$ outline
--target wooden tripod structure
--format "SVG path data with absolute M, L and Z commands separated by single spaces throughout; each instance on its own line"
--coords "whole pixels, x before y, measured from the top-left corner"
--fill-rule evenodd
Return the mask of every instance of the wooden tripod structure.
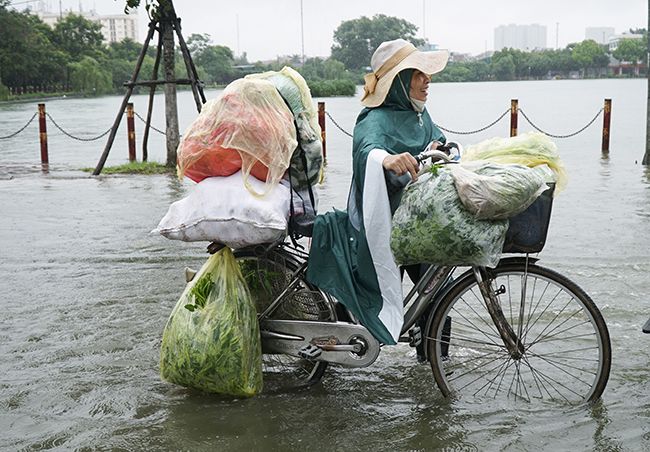
M 178 121 L 176 98 L 176 84 L 190 84 L 199 114 L 206 100 L 203 91 L 203 83 L 199 80 L 198 75 L 185 41 L 181 32 L 180 20 L 176 15 L 171 0 L 168 0 L 168 6 L 159 18 L 152 20 L 149 24 L 149 31 L 138 58 L 131 81 L 123 84 L 127 89 L 117 116 L 113 125 L 101 158 L 92 174 L 99 175 L 103 168 L 115 138 L 116 133 L 133 90 L 137 86 L 150 86 L 149 102 L 143 140 L 143 161 L 147 161 L 147 144 L 150 126 L 154 95 L 157 85 L 165 85 L 167 153 L 167 164 L 176 164 L 176 148 L 179 142 Z M 150 42 L 156 30 L 159 34 L 157 53 L 153 70 L 153 81 L 136 81 Z M 176 79 L 174 75 L 174 30 L 177 36 L 189 79 Z M 164 75 L 164 80 L 157 80 L 161 56 L 163 57 Z

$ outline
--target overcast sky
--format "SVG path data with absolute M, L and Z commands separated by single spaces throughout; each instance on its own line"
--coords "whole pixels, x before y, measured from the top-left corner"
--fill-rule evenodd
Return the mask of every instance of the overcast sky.
M 258 0 L 176 0 L 174 4 L 181 21 L 185 39 L 194 33 L 210 35 L 214 43 L 230 47 L 237 56 L 246 51 L 249 62 L 274 59 L 279 55 L 303 55 L 303 43 L 306 57 L 330 55 L 334 30 L 344 21 L 381 14 L 405 19 L 418 27 L 417 37 L 424 37 L 441 48 L 456 52 L 477 54 L 494 49 L 494 29 L 500 25 L 516 24 L 527 25 L 536 23 L 547 27 L 547 44 L 548 48 L 564 47 L 569 43 L 583 41 L 586 27 L 613 27 L 618 34 L 633 28 L 648 28 L 648 2 L 644 0 L 493 0 L 489 2 L 476 0 Z M 114 14 L 123 11 L 125 0 L 42 0 L 55 12 L 71 10 L 78 13 L 80 4 L 83 10 L 95 9 L 98 14 Z M 142 7 L 139 12 L 140 40 L 146 38 L 148 19 Z

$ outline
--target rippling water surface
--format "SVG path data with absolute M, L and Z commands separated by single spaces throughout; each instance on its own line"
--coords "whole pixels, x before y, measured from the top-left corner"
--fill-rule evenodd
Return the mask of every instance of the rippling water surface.
M 550 403 L 541 407 L 463 399 L 452 402 L 440 396 L 428 366 L 418 364 L 409 346 L 386 347 L 371 367 L 358 370 L 330 367 L 322 383 L 304 392 L 258 396 L 245 400 L 196 393 L 160 381 L 158 371 L 159 346 L 165 323 L 184 286 L 183 267 L 199 267 L 205 259 L 205 245 L 176 242 L 149 234 L 173 202 L 187 195 L 195 184 L 168 176 L 89 176 L 77 169 L 96 166 L 106 141 L 74 141 L 48 121 L 50 167 L 44 172 L 40 164 L 36 122 L 14 138 L 0 140 L 0 430 L 0 450 L 158 451 L 295 451 L 410 450 L 417 451 L 650 450 L 650 335 L 641 334 L 641 327 L 650 314 L 650 170 L 640 164 L 644 154 L 646 81 L 642 80 L 597 80 L 431 85 L 428 107 L 436 123 L 457 132 L 479 130 L 500 116 L 514 98 L 535 126 L 555 136 L 578 131 L 596 115 L 607 97 L 613 101 L 610 153 L 601 153 L 602 117 L 575 137 L 555 140 L 569 172 L 570 184 L 556 199 L 547 246 L 540 256 L 542 264 L 560 271 L 579 283 L 595 300 L 609 325 L 613 346 L 612 375 L 602 400 L 590 408 L 573 409 Z M 52 119 L 69 134 L 83 139 L 99 135 L 111 126 L 122 98 L 111 97 L 99 99 L 58 99 L 45 102 Z M 328 119 L 326 179 L 320 189 L 321 211 L 344 207 L 349 184 L 351 139 Z M 23 126 L 36 111 L 36 103 L 0 104 L 0 138 L 11 134 Z M 351 132 L 360 106 L 358 97 L 325 99 L 327 110 L 344 131 Z M 467 135 L 448 133 L 448 138 L 467 144 L 509 134 L 508 116 L 485 132 Z M 120 130 L 106 165 L 122 164 L 128 156 L 125 130 Z M 180 93 L 180 128 L 186 128 L 197 115 L 190 93 Z M 165 161 L 164 138 L 154 131 L 149 146 L 150 160 Z M 156 98 L 153 126 L 163 128 L 163 98 Z M 134 95 L 135 110 L 145 117 L 147 97 Z M 520 115 L 520 134 L 534 129 Z M 136 119 L 136 136 L 142 138 L 142 123 Z

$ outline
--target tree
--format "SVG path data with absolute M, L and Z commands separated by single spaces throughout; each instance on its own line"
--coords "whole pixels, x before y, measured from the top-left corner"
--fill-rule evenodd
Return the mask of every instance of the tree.
M 4 85 L 15 88 L 19 87 L 26 88 L 30 86 L 48 84 L 60 81 L 63 72 L 61 68 L 65 66 L 67 60 L 65 55 L 54 46 L 50 39 L 52 31 L 37 17 L 31 15 L 27 12 L 21 13 L 17 11 L 7 9 L 7 0 L 1 0 L 0 5 L 0 79 Z
M 104 38 L 100 31 L 102 25 L 94 23 L 80 15 L 70 14 L 61 19 L 59 19 L 55 25 L 52 37 L 53 42 L 62 50 L 68 53 L 73 61 L 80 61 L 86 56 L 93 58 L 101 58 L 103 53 L 103 47 L 102 42 Z
M 418 28 L 405 20 L 380 14 L 376 14 L 371 20 L 365 16 L 349 21 L 343 21 L 335 31 L 333 38 L 335 43 L 332 47 L 332 59 L 340 61 L 350 70 L 362 70 L 370 65 L 372 54 L 382 42 L 400 38 L 408 40 L 417 46 L 424 44 L 423 40 L 414 38 Z
M 508 54 L 496 59 L 493 58 L 490 65 L 490 72 L 495 76 L 496 80 L 503 81 L 507 81 L 514 80 L 515 76 L 515 64 L 512 55 Z
M 110 73 L 102 68 L 100 64 L 93 58 L 86 56 L 79 62 L 72 62 L 68 65 L 71 69 L 71 74 L 70 79 L 72 86 L 75 91 L 87 92 L 94 95 L 101 95 L 108 91 L 112 86 L 112 82 Z
M 643 39 L 629 39 L 625 38 L 621 39 L 616 49 L 612 53 L 613 56 L 620 61 L 628 62 L 636 66 L 639 62 L 643 62 L 646 60 L 647 50 L 647 40 Z
M 575 45 L 572 56 L 580 68 L 599 68 L 608 65 L 609 59 L 604 46 L 597 43 L 593 40 L 589 39 L 581 42 Z
M 214 82 L 224 84 L 232 81 L 234 72 L 232 66 L 234 62 L 234 58 L 232 50 L 226 46 L 214 45 L 209 34 L 192 34 L 188 39 L 187 44 L 193 59 L 198 67 L 202 67 L 206 72 L 208 82 Z

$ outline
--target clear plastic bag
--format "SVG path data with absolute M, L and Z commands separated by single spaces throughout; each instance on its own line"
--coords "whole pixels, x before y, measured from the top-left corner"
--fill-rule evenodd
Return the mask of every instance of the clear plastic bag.
M 160 374 L 162 380 L 204 392 L 226 394 L 234 396 L 252 396 L 262 391 L 262 358 L 260 335 L 254 303 L 238 264 L 229 248 L 225 247 L 211 256 L 187 286 L 173 310 L 165 328 L 162 341 L 160 361 Z
M 293 114 L 271 82 L 263 79 L 240 79 L 230 83 L 217 98 L 206 103 L 198 117 L 186 130 L 177 151 L 178 174 L 181 179 L 185 174 L 197 183 L 208 177 L 231 175 L 241 168 L 246 186 L 251 193 L 257 196 L 266 196 L 274 190 L 287 169 L 297 145 L 296 130 L 293 119 Z M 255 192 L 248 182 L 249 174 L 267 183 L 263 193 Z
M 503 246 L 508 225 L 508 220 L 476 220 L 471 212 L 462 203 L 455 188 L 451 171 L 447 168 L 438 168 L 434 166 L 431 173 L 425 174 L 406 188 L 400 205 L 393 216 L 390 245 L 396 262 L 400 265 L 423 263 L 460 266 L 471 265 L 494 267 L 498 264 Z
M 508 219 L 522 212 L 548 187 L 546 183 L 548 176 L 552 171 L 547 165 L 539 165 L 533 168 L 517 164 L 501 164 L 492 162 L 479 161 L 462 164 L 450 165 L 455 185 L 461 200 L 478 221 L 487 219 L 498 220 Z
M 555 191 L 555 196 L 567 186 L 568 178 L 564 164 L 559 154 L 557 146 L 544 134 L 535 131 L 515 137 L 489 139 L 475 145 L 467 146 L 460 157 L 461 162 L 484 160 L 505 164 L 520 164 L 529 167 L 546 164 L 557 173 L 557 181 Z
M 280 72 L 270 71 L 259 74 L 252 74 L 245 77 L 249 79 L 256 79 L 267 80 L 273 83 L 290 106 L 295 118 L 298 131 L 298 139 L 304 152 L 307 164 L 305 169 L 300 153 L 300 149 L 296 149 L 290 161 L 292 171 L 285 174 L 285 179 L 291 178 L 291 186 L 297 191 L 305 189 L 308 184 L 312 186 L 322 181 L 323 175 L 323 159 L 321 131 L 318 121 L 318 115 L 313 102 L 310 91 L 304 78 L 296 71 L 289 67 L 284 67 Z

